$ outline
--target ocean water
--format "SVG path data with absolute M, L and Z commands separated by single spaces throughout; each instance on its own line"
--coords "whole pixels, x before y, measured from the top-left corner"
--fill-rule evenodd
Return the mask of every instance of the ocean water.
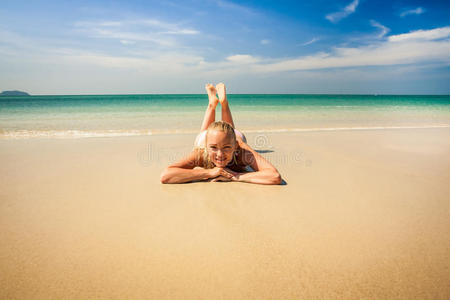
M 194 133 L 199 131 L 208 101 L 206 94 L 172 94 L 170 95 L 108 95 L 0 97 L 0 139 L 37 138 L 76 138 L 89 137 L 146 135 L 183 133 Z M 246 132 L 308 131 L 323 130 L 365 130 L 387 128 L 411 128 L 450 127 L 450 96 L 398 95 L 349 95 L 231 94 L 228 98 L 236 128 Z M 216 113 L 216 120 L 221 120 L 221 109 L 219 104 Z

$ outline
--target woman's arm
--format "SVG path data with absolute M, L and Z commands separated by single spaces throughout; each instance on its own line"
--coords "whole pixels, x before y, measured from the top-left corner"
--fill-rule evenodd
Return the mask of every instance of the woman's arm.
M 188 169 L 177 167 L 170 166 L 165 169 L 161 175 L 161 183 L 166 184 L 182 183 L 200 180 L 206 180 L 211 178 L 210 169 L 198 168 L 192 169 Z
M 268 161 L 262 156 L 241 140 L 239 140 L 239 144 L 240 148 L 244 151 L 243 158 L 245 164 L 251 166 L 255 172 L 239 173 L 234 173 L 234 181 L 253 183 L 259 184 L 278 185 L 282 183 L 281 176 L 276 168 Z
M 281 184 L 281 177 L 279 173 L 275 170 L 276 171 L 270 170 L 261 170 L 259 171 L 242 173 L 238 173 L 238 174 L 234 176 L 236 178 L 235 182 L 236 181 L 259 184 L 273 185 L 277 185 Z
M 167 184 L 182 183 L 200 180 L 205 180 L 217 177 L 222 176 L 230 178 L 234 175 L 221 168 L 206 169 L 204 168 L 198 167 L 199 161 L 198 162 L 199 155 L 198 150 L 193 150 L 189 155 L 178 162 L 173 164 L 169 166 L 162 172 L 160 180 L 162 184 Z
M 195 149 L 186 157 L 182 159 L 178 162 L 174 163 L 163 170 L 160 179 L 161 183 L 182 183 L 192 181 L 194 180 L 207 179 L 207 174 L 205 169 L 195 168 L 198 164 L 199 150 Z

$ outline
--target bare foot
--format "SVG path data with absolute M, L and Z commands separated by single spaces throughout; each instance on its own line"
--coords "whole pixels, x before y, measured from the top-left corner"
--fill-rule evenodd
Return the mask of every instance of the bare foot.
M 220 83 L 216 85 L 216 89 L 218 94 L 219 100 L 219 102 L 222 104 L 220 105 L 228 104 L 226 94 L 226 88 L 224 84 L 222 83 Z
M 209 103 L 214 109 L 217 105 L 219 100 L 217 99 L 216 94 L 217 92 L 215 88 L 212 84 L 207 84 L 206 83 L 205 88 L 208 94 L 209 99 Z

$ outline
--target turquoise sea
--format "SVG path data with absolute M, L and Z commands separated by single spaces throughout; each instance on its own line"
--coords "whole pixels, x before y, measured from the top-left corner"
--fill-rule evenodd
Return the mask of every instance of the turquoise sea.
M 0 139 L 33 138 L 73 138 L 107 136 L 124 136 L 181 133 L 194 133 L 199 131 L 208 100 L 206 94 L 181 94 L 157 95 L 142 95 L 22 96 L 9 97 L 5 96 L 0 97 Z M 450 127 L 450 96 L 401 95 L 308 95 L 286 94 L 230 94 L 228 98 L 236 127 L 244 132 L 273 131 L 355 130 L 411 127 L 416 128 L 439 127 Z M 220 104 L 215 119 L 220 120 Z

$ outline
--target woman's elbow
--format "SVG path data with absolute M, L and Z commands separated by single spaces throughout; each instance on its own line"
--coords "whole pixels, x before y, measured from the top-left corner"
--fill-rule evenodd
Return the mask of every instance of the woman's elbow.
M 168 168 L 166 168 L 161 174 L 160 178 L 160 182 L 163 184 L 167 184 L 170 183 L 170 176 L 168 170 Z
M 269 181 L 269 184 L 274 185 L 280 185 L 282 183 L 282 179 L 280 173 L 279 175 L 278 171 L 274 170 L 271 174 Z
M 280 174 L 277 172 L 275 172 L 273 178 L 273 184 L 276 185 L 280 185 L 282 183 L 282 179 Z

